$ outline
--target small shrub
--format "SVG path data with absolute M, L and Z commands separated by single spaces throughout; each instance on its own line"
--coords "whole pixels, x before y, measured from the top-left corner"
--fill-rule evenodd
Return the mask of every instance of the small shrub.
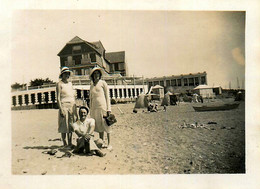
M 117 104 L 117 103 L 115 99 L 111 99 L 111 104 Z

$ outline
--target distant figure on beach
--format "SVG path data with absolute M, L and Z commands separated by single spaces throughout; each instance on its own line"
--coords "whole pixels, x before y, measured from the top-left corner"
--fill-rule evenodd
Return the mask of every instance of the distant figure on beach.
M 193 95 L 193 102 L 198 103 L 199 101 L 199 95 L 195 93 Z
M 149 113 L 150 112 L 158 112 L 158 104 L 157 103 L 153 103 L 149 102 L 148 105 L 147 109 Z
M 239 91 L 235 97 L 235 101 L 242 101 L 243 100 L 243 96 L 241 91 Z
M 110 133 L 112 128 L 108 126 L 105 121 L 104 116 L 109 116 L 111 112 L 111 106 L 110 102 L 108 86 L 106 82 L 103 80 L 101 80 L 102 73 L 102 69 L 97 67 L 93 68 L 90 74 L 91 83 L 90 90 L 90 117 L 94 119 L 96 124 L 95 127 L 95 131 L 99 133 L 99 136 L 103 141 L 104 144 L 104 132 L 108 133 L 107 134 L 108 143 L 107 144 L 107 148 L 108 150 L 112 150 L 111 141 L 111 137 Z M 102 147 L 106 147 L 105 145 Z
M 167 109 L 166 105 L 163 105 L 163 111 L 166 111 Z
M 59 78 L 61 78 L 61 79 L 57 84 L 56 88 L 57 94 L 57 101 L 59 109 L 58 120 L 58 132 L 61 133 L 62 140 L 64 146 L 72 147 L 72 125 L 75 121 L 77 117 L 76 110 L 75 98 L 75 94 L 73 89 L 72 87 L 72 83 L 68 81 L 71 72 L 68 67 L 63 67 L 60 74 Z M 67 135 L 68 143 L 66 140 L 66 134 Z
M 200 102 L 203 103 L 203 98 L 200 94 L 199 97 L 198 97 Z
M 87 107 L 83 106 L 82 105 L 79 109 L 79 118 L 72 126 L 74 131 L 77 135 L 78 136 L 77 141 L 77 145 L 73 152 L 76 153 L 85 153 L 90 155 L 94 155 L 94 152 L 97 156 L 102 157 L 104 157 L 106 154 L 101 151 L 98 147 L 97 145 L 99 144 L 103 145 L 102 144 L 98 139 L 95 143 L 94 138 L 95 120 L 92 118 L 87 118 L 88 112 L 89 114 L 89 110 Z

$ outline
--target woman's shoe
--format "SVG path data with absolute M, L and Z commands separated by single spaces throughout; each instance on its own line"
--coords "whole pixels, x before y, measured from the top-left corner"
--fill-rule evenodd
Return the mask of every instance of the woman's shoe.
M 107 154 L 102 152 L 103 151 L 97 150 L 95 151 L 97 156 L 102 157 L 103 157 Z
M 111 145 L 108 145 L 107 148 L 107 150 L 111 151 L 113 149 Z

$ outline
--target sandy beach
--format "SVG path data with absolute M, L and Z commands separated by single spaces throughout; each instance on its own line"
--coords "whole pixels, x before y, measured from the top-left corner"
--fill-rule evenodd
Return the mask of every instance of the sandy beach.
M 143 113 L 141 109 L 136 114 L 132 112 L 135 103 L 112 105 L 112 111 L 115 115 L 118 121 L 113 127 L 112 138 L 112 142 L 113 150 L 101 149 L 107 155 L 102 158 L 96 156 L 74 155 L 67 157 L 57 158 L 58 154 L 64 153 L 61 147 L 60 135 L 57 131 L 57 124 L 58 110 L 54 109 L 12 111 L 12 173 L 16 175 L 56 175 L 121 174 L 195 174 L 218 173 L 245 173 L 245 103 L 241 102 L 240 106 L 236 109 L 227 111 L 199 112 L 195 112 L 192 107 L 193 103 L 182 103 L 178 106 L 168 106 L 166 112 L 162 111 L 155 113 Z M 200 124 L 204 124 L 205 128 L 180 128 L 184 121 L 191 124 L 197 122 Z M 43 153 L 45 150 L 55 149 L 58 151 L 55 156 Z M 73 144 L 76 144 L 76 135 L 73 133 Z M 218 124 L 208 124 L 208 122 L 215 122 Z M 119 111 L 118 106 L 123 112 L 123 114 Z

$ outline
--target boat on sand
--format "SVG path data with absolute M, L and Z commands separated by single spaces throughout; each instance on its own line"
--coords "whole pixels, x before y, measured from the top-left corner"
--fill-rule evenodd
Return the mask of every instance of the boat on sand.
M 198 112 L 205 111 L 221 111 L 234 109 L 238 108 L 239 104 L 240 103 L 234 103 L 230 104 L 210 104 L 199 106 L 193 106 L 194 110 Z

